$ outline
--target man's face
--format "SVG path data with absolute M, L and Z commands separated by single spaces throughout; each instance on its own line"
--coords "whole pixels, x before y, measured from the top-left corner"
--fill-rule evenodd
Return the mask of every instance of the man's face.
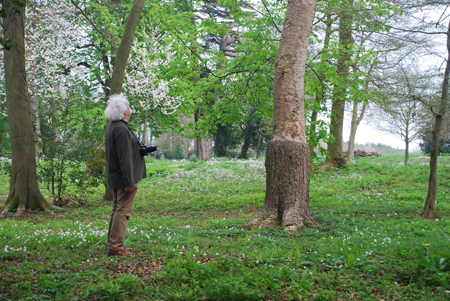
M 125 106 L 126 104 L 127 109 L 124 113 L 124 115 L 123 120 L 124 120 L 128 121 L 132 113 L 130 108 L 128 104 L 124 102 Z

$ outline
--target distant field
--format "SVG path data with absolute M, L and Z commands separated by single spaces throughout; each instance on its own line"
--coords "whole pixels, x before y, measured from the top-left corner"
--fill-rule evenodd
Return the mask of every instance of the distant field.
M 148 163 L 148 173 L 152 176 L 141 182 L 125 242 L 127 246 L 135 248 L 136 257 L 111 258 L 106 256 L 106 234 L 111 205 L 101 202 L 103 187 L 92 189 L 86 203 L 69 202 L 63 211 L 28 213 L 21 217 L 8 216 L 0 221 L 0 300 L 446 300 L 450 299 L 450 200 L 450 156 L 440 157 L 438 163 L 437 220 L 426 220 L 419 216 L 425 201 L 430 160 L 418 152 L 410 156 L 411 165 L 403 165 L 403 154 L 390 154 L 379 157 L 356 158 L 356 163 L 341 169 L 315 172 L 311 179 L 310 206 L 317 223 L 290 235 L 279 228 L 266 228 L 255 231 L 246 230 L 245 223 L 257 216 L 264 203 L 265 185 L 264 160 L 218 160 L 207 162 L 157 160 Z M 8 192 L 9 178 L 3 174 L 0 178 L 0 195 L 4 201 Z

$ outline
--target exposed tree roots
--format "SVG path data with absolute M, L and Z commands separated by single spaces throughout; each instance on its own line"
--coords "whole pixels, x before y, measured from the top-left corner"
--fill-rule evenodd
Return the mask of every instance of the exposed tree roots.
M 435 219 L 436 217 L 436 212 L 433 208 L 433 210 L 425 210 L 425 209 L 421 212 L 420 216 L 424 217 L 428 219 Z
M 297 225 L 282 225 L 280 221 L 276 218 L 264 218 L 258 217 L 246 223 L 246 227 L 253 230 L 258 229 L 262 229 L 268 227 L 278 227 L 282 226 L 286 232 L 294 232 L 303 227 L 306 225 L 310 226 L 314 226 L 316 224 L 311 217 L 306 217 L 308 218 L 300 220 Z
M 347 163 L 346 159 L 341 155 L 332 160 L 328 160 L 323 164 L 319 166 L 318 167 L 319 170 L 325 170 L 331 168 L 344 168 Z
M 8 213 L 16 209 L 15 216 L 21 216 L 27 209 L 34 210 L 41 210 L 46 211 L 50 209 L 62 210 L 62 208 L 55 206 L 51 204 L 41 195 L 35 198 L 29 199 L 27 201 L 27 198 L 19 195 L 12 192 L 12 196 L 7 199 L 5 204 L 1 210 L 0 217 L 4 217 Z

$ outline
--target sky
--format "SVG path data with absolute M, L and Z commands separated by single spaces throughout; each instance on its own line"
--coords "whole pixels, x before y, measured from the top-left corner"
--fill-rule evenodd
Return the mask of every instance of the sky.
M 365 122 L 366 116 L 361 122 L 361 123 L 358 127 L 355 139 L 355 143 L 359 144 L 374 143 L 381 143 L 399 149 L 405 149 L 405 143 L 400 137 L 379 130 L 374 126 Z M 421 65 L 426 69 L 432 66 L 436 66 L 440 67 L 442 74 L 445 67 L 443 58 L 447 56 L 447 51 L 446 47 L 447 37 L 446 35 L 429 35 L 430 40 L 432 38 L 435 43 L 435 51 L 431 52 L 427 55 L 420 58 Z M 435 11 L 426 11 L 426 15 L 429 20 L 440 20 L 445 28 L 448 23 L 448 14 L 442 14 L 442 7 L 439 7 L 439 9 Z M 350 122 L 351 117 L 348 112 L 346 112 L 343 130 L 343 140 L 347 142 L 349 139 L 351 123 Z M 417 140 L 409 144 L 409 152 L 420 152 L 419 144 L 421 140 Z M 419 14 L 417 20 L 421 20 L 424 16 Z
M 355 139 L 355 143 L 359 144 L 374 143 L 381 143 L 392 147 L 398 149 L 405 149 L 405 143 L 398 137 L 394 135 L 381 131 L 370 125 L 364 124 L 364 119 L 358 127 Z M 343 136 L 343 140 L 348 142 L 350 133 L 350 120 L 344 120 Z M 419 152 L 419 140 L 414 142 L 410 143 L 409 148 L 410 152 Z

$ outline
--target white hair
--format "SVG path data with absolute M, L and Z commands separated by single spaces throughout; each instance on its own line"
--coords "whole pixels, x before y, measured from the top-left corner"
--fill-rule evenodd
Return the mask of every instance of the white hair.
M 106 118 L 112 121 L 116 121 L 121 120 L 124 116 L 124 114 L 127 109 L 125 103 L 127 104 L 129 103 L 127 98 L 121 93 L 122 94 L 117 94 L 110 96 L 107 105 L 107 107 L 104 112 Z

